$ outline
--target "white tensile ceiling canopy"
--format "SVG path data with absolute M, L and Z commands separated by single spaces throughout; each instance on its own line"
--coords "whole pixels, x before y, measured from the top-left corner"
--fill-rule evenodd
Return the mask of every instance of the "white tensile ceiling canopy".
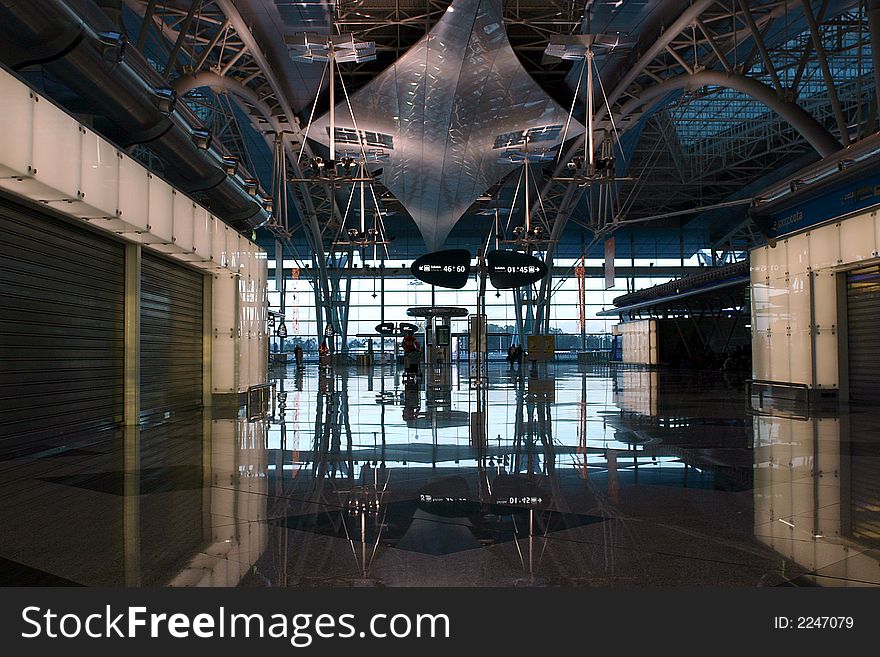
M 351 97 L 355 126 L 340 89 L 336 98 L 342 98 L 335 111 L 337 153 L 347 150 L 353 156 L 356 139 L 355 127 L 366 137 L 368 153 L 381 151 L 384 186 L 402 203 L 417 224 L 429 251 L 440 249 L 455 224 L 480 195 L 522 163 L 510 159 L 509 148 L 522 150 L 522 133 L 529 131 L 529 151 L 550 151 L 562 141 L 569 112 L 550 98 L 522 67 L 508 41 L 502 18 L 502 0 L 456 0 L 435 27 L 399 60 Z M 326 145 L 329 140 L 329 113 L 314 121 L 309 136 Z M 583 133 L 583 125 L 573 120 L 569 123 L 565 139 Z

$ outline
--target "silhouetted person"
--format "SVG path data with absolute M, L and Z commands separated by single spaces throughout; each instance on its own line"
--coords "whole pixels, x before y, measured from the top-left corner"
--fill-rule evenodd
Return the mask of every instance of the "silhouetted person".
M 301 345 L 297 344 L 294 349 L 294 354 L 296 366 L 300 370 L 303 366 L 303 351 Z
M 405 371 L 409 373 L 419 374 L 419 362 L 420 346 L 412 330 L 408 331 L 405 336 L 402 342 L 402 348 L 404 352 Z

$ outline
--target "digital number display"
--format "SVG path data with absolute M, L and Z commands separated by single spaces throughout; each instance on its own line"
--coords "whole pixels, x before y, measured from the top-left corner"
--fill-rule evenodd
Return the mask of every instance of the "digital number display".
M 503 504 L 521 506 L 539 506 L 543 504 L 544 500 L 542 497 L 536 496 L 511 496 L 504 499 L 500 499 L 495 502 L 498 504 Z
M 439 496 L 423 493 L 418 496 L 420 501 L 428 503 L 453 503 L 466 502 L 469 500 L 465 497 Z
M 419 271 L 429 273 L 433 272 L 452 273 L 467 273 L 468 270 L 468 266 L 462 265 L 436 265 L 424 264 L 419 267 Z
M 471 253 L 464 249 L 452 249 L 425 254 L 416 260 L 411 267 L 411 271 L 416 278 L 426 283 L 440 287 L 455 289 L 461 289 L 466 285 L 470 270 Z
M 541 280 L 548 272 L 547 265 L 542 261 L 528 254 L 512 251 L 505 251 L 495 250 L 487 254 L 488 271 L 491 284 L 498 289 L 509 289 L 531 284 Z

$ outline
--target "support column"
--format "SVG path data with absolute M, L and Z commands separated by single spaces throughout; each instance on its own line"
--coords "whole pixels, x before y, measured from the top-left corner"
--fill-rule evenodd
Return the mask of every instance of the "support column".
M 203 333 L 202 337 L 203 355 L 203 405 L 206 409 L 211 407 L 213 398 L 213 286 L 214 277 L 207 273 L 203 279 Z
M 214 279 L 213 275 L 206 273 L 203 278 L 203 335 L 202 339 L 203 353 L 203 373 L 202 449 L 202 497 L 204 541 L 208 544 L 213 543 L 211 510 L 213 467 L 213 441 L 212 437 L 213 401 L 213 283 Z
M 140 586 L 140 430 L 139 425 L 140 403 L 140 360 L 141 356 L 140 331 L 141 287 L 141 244 L 127 243 L 125 249 L 125 292 L 124 315 L 124 420 L 123 443 L 123 557 L 124 582 L 126 586 Z
M 125 287 L 124 325 L 124 423 L 128 426 L 135 426 L 139 425 L 140 401 L 140 331 L 141 283 L 141 244 L 127 243 L 125 249 Z

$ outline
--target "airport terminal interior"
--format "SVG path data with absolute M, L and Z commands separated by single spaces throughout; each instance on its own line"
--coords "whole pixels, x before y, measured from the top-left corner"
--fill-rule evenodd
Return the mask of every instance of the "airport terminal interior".
M 880 0 L 0 0 L 0 584 L 9 586 L 492 587 L 600 586 L 859 587 L 880 585 L 880 71 Z

